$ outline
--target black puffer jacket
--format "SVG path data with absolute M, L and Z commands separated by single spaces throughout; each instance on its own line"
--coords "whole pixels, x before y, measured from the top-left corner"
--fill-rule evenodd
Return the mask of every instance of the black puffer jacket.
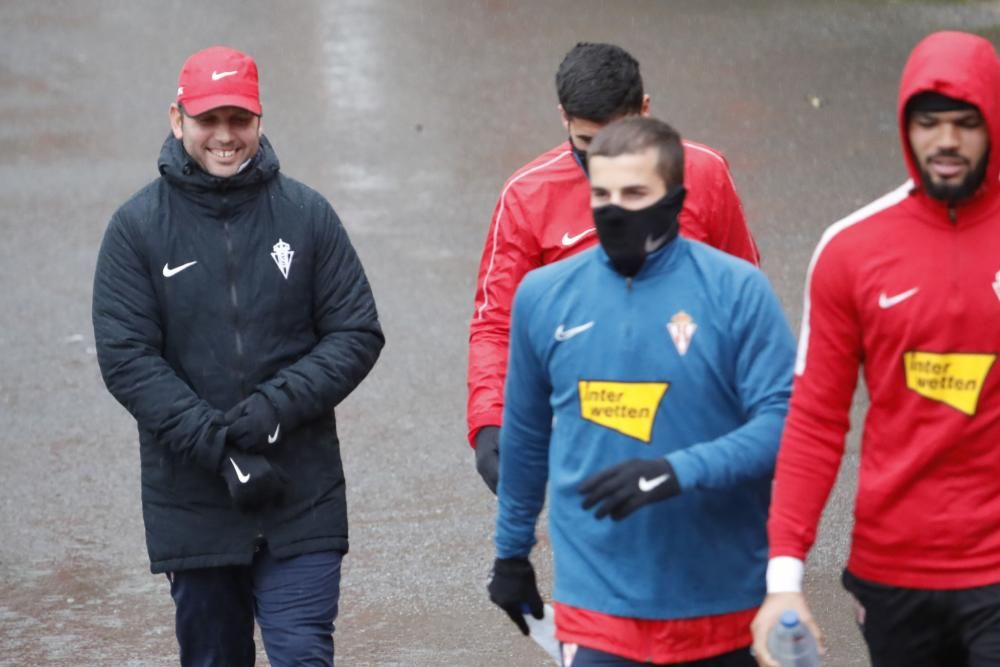
M 344 478 L 333 408 L 370 372 L 384 344 L 373 297 L 362 266 L 335 212 L 320 194 L 279 173 L 278 161 L 265 137 L 253 162 L 238 175 L 224 179 L 206 174 L 189 157 L 178 140 L 168 136 L 159 159 L 160 176 L 116 211 L 106 231 L 97 264 L 93 298 L 93 320 L 99 365 L 108 389 L 137 420 L 140 442 L 143 513 L 152 572 L 250 563 L 257 539 L 265 538 L 277 558 L 324 550 L 348 550 Z M 248 515 L 234 509 L 219 470 L 225 437 L 222 413 L 257 389 L 277 407 L 283 438 L 268 459 L 290 479 L 282 505 Z

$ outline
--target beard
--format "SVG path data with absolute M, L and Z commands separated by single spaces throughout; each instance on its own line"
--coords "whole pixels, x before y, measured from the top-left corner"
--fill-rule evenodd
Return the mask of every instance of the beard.
M 924 190 L 932 198 L 950 203 L 954 203 L 968 198 L 974 195 L 984 180 L 989 159 L 989 150 L 981 158 L 977 164 L 972 168 L 961 182 L 956 184 L 938 183 L 934 182 L 929 172 L 924 168 L 920 167 L 920 175 Z

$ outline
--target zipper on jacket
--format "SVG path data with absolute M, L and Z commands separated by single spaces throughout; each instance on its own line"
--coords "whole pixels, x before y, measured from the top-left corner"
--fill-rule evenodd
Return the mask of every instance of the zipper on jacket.
M 950 231 L 951 274 L 950 279 L 950 292 L 953 296 L 948 301 L 946 311 L 949 316 L 960 317 L 964 309 L 964 291 L 960 288 L 963 283 L 962 270 L 961 241 L 957 224 L 953 224 Z
M 242 396 L 246 395 L 244 384 L 245 376 L 243 365 L 243 342 L 240 330 L 239 303 L 235 277 L 235 269 L 233 259 L 233 244 L 230 221 L 226 220 L 223 224 L 226 243 L 227 257 L 226 264 L 229 293 L 232 310 L 232 318 L 235 335 L 235 346 L 237 358 L 237 364 L 238 378 Z
M 950 205 L 948 209 L 948 214 L 950 222 L 954 225 L 957 223 L 957 210 L 954 205 Z
M 633 346 L 633 337 L 634 319 L 632 313 L 633 277 L 626 277 L 625 312 L 622 349 L 627 350 L 631 350 Z

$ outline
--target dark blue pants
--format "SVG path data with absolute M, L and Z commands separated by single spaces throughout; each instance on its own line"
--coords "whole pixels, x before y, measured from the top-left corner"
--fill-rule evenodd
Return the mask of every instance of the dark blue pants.
M 565 648 L 563 667 L 648 667 L 648 663 L 637 662 L 622 657 L 581 646 L 579 646 L 570 662 L 566 662 Z M 701 660 L 679 663 L 672 663 L 670 667 L 756 667 L 756 660 L 750 655 L 748 647 L 728 653 Z
M 169 574 L 171 593 L 176 605 L 176 632 L 179 644 L 181 666 L 186 667 L 252 667 L 255 661 L 254 618 L 259 625 L 266 653 L 272 667 L 332 667 L 334 663 L 333 631 L 338 609 L 342 553 L 334 551 L 311 553 L 283 560 L 273 559 L 266 546 L 261 546 L 251 566 L 234 566 L 182 571 Z

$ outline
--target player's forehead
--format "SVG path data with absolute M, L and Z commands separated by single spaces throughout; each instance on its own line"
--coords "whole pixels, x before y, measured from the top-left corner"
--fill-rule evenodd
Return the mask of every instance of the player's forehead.
M 912 113 L 912 118 L 917 120 L 944 123 L 979 123 L 983 121 L 983 117 L 981 113 L 978 109 L 965 109 L 945 111 L 917 111 Z
M 589 158 L 588 163 L 592 187 L 597 187 L 605 189 L 623 189 L 629 187 L 647 187 L 658 182 L 660 178 L 657 168 L 658 152 L 655 147 L 648 147 L 637 152 L 625 153 L 615 156 L 594 155 Z

